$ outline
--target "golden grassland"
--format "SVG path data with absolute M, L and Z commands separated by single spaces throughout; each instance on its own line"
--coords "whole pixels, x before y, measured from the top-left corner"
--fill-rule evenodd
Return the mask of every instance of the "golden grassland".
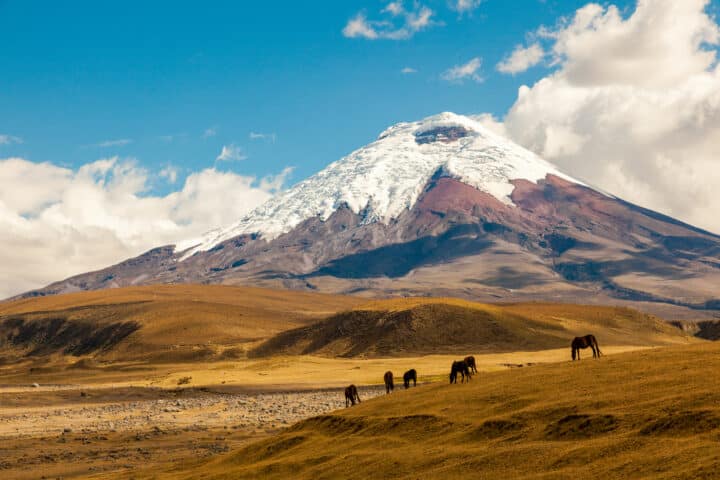
M 150 421 L 144 431 L 74 432 L 67 444 L 52 431 L 39 436 L 22 435 L 15 422 L 0 448 L 0 470 L 14 478 L 38 478 L 37 473 L 70 478 L 129 478 L 125 464 L 148 467 L 132 474 L 137 478 L 559 478 L 597 473 L 610 478 L 712 478 L 719 470 L 720 386 L 714 385 L 720 363 L 720 348 L 690 336 L 655 317 L 625 308 L 543 303 L 490 305 L 449 298 L 400 298 L 380 300 L 243 287 L 187 285 L 166 285 L 88 292 L 0 303 L 0 417 L 26 412 L 40 426 L 43 410 L 137 403 L 194 395 L 221 396 L 244 391 L 269 392 L 339 389 L 347 384 L 378 385 L 387 369 L 399 376 L 410 367 L 418 370 L 420 386 L 343 411 L 308 420 L 268 438 L 276 430 L 248 431 L 215 427 L 202 431 L 173 430 L 157 433 Z M 336 358 L 332 347 L 315 355 L 276 355 L 249 359 L 246 352 L 283 333 L 347 312 L 411 312 L 412 329 L 400 332 L 403 338 L 425 330 L 420 342 L 389 357 L 366 355 Z M 37 351 L 48 338 L 42 327 L 22 346 L 7 340 L 17 327 L 1 327 L 8 320 L 47 326 L 59 318 L 71 326 L 90 326 L 85 335 L 90 345 L 101 327 L 132 321 L 139 327 L 121 340 L 82 355 L 66 355 L 63 344 Z M 424 340 L 436 341 L 432 329 L 447 319 L 463 328 L 481 319 L 489 326 L 465 345 L 463 335 L 454 336 L 463 348 L 423 347 Z M 450 361 L 474 353 L 481 373 L 467 385 L 446 385 Z M 571 336 L 594 332 L 606 357 L 593 361 L 585 350 L 582 362 L 569 362 Z M 203 412 L 177 413 L 178 426 L 202 420 Z M 52 467 L 44 466 L 40 448 L 55 459 Z M 90 468 L 117 470 L 113 473 L 88 473 Z M 198 460 L 200 451 L 209 452 L 210 460 Z M 211 450 L 220 444 L 230 452 Z M 391 344 L 401 337 L 386 337 Z
M 160 362 L 195 361 L 223 355 L 229 359 L 243 354 L 243 346 L 285 330 L 305 324 L 339 311 L 352 308 L 365 301 L 357 298 L 302 292 L 292 292 L 244 287 L 200 285 L 159 285 L 115 289 L 27 299 L 12 302 L 0 303 L 0 319 L 19 318 L 32 322 L 45 322 L 60 318 L 77 325 L 88 325 L 90 340 L 93 332 L 107 325 L 131 322 L 140 326 L 138 330 L 112 348 L 94 352 L 93 357 L 111 361 L 143 360 Z M 231 350 L 240 345 L 240 350 Z
M 169 471 L 139 471 L 135 478 L 180 479 L 272 478 L 325 479 L 410 478 L 414 479 L 497 478 L 557 479 L 570 478 L 718 478 L 720 472 L 720 384 L 717 380 L 720 369 L 720 344 L 669 347 L 626 353 L 593 360 L 542 365 L 477 375 L 469 384 L 432 383 L 364 402 L 358 406 L 303 421 L 275 436 L 203 463 L 188 462 Z

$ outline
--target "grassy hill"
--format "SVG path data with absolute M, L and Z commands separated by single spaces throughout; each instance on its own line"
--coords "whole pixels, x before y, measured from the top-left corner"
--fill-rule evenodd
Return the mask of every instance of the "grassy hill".
M 393 393 L 332 414 L 308 419 L 270 438 L 208 462 L 182 465 L 169 472 L 139 472 L 136 478 L 189 479 L 263 478 L 268 479 L 390 478 L 417 479 L 516 478 L 520 479 L 635 478 L 675 479 L 680 478 L 717 478 L 720 461 L 720 384 L 715 380 L 720 369 L 720 344 L 706 344 L 655 349 L 578 362 L 567 362 L 478 375 L 468 384 L 449 385 L 442 382 Z
M 565 347 L 574 336 L 595 333 L 601 345 L 663 345 L 687 340 L 685 333 L 656 317 L 627 308 L 556 304 L 528 304 L 490 305 L 449 298 L 414 298 L 376 301 L 348 311 L 337 313 L 320 322 L 279 333 L 250 352 L 251 356 L 266 356 L 280 354 L 305 354 L 352 357 L 356 356 L 371 357 L 404 356 L 425 354 L 474 352 L 479 353 L 539 350 Z
M 134 360 L 181 361 L 211 358 L 224 355 L 228 359 L 238 354 L 238 346 L 263 339 L 290 328 L 297 327 L 360 304 L 363 300 L 354 298 L 302 292 L 281 291 L 244 287 L 197 285 L 162 285 L 125 288 L 43 297 L 0 303 L 0 357 L 37 356 L 55 354 L 87 355 L 106 360 Z

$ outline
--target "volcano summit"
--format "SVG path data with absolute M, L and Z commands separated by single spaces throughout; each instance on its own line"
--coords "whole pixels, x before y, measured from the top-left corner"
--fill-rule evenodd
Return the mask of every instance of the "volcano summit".
M 231 225 L 218 228 L 199 238 L 152 250 L 140 256 L 99 271 L 78 275 L 25 295 L 42 295 L 152 283 L 199 283 L 242 284 L 373 295 L 451 295 L 483 300 L 565 300 L 592 302 L 608 301 L 640 303 L 671 315 L 713 314 L 720 304 L 712 285 L 720 285 L 720 237 L 599 191 L 567 175 L 533 153 L 493 133 L 472 118 L 444 112 L 417 122 L 401 123 L 388 128 L 372 143 L 359 149 L 275 197 Z

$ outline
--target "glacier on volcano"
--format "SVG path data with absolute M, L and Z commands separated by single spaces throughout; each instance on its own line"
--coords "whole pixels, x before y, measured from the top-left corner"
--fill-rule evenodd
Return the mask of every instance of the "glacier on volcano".
M 526 149 L 494 133 L 470 117 L 445 112 L 419 121 L 399 123 L 387 129 L 373 142 L 332 163 L 323 170 L 270 199 L 232 225 L 209 231 L 203 237 L 180 242 L 175 251 L 183 253 L 182 260 L 197 252 L 206 251 L 226 240 L 245 234 L 257 234 L 269 241 L 291 230 L 305 220 L 315 217 L 325 220 L 341 206 L 346 205 L 355 213 L 362 213 L 366 222 L 388 222 L 397 217 L 404 211 L 412 208 L 427 184 L 436 175 L 450 177 L 492 195 L 506 204 L 512 204 L 510 196 L 514 188 L 512 180 L 523 179 L 534 182 L 552 174 L 578 184 L 584 184 L 562 173 L 553 165 Z

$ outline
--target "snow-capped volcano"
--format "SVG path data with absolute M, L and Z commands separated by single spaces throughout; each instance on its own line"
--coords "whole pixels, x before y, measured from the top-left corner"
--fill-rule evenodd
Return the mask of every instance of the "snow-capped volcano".
M 551 174 L 576 183 L 581 183 L 558 171 L 556 167 L 529 151 L 492 132 L 473 119 L 446 111 L 417 122 L 400 123 L 385 130 L 376 141 L 331 164 L 325 169 L 266 202 L 233 225 L 208 232 L 202 239 L 193 239 L 179 243 L 176 250 L 183 251 L 183 259 L 201 251 L 206 251 L 226 240 L 244 234 L 259 234 L 269 241 L 291 230 L 307 219 L 317 217 L 324 221 L 344 204 L 357 214 L 362 214 L 365 223 L 382 222 L 386 224 L 414 206 L 430 179 L 439 174 L 459 181 L 491 195 L 507 205 L 512 203 L 510 196 L 515 187 L 510 181 L 523 179 L 535 182 Z
M 714 287 L 720 283 L 720 237 L 596 190 L 563 173 L 533 153 L 497 135 L 472 118 L 446 112 L 417 122 L 400 123 L 385 130 L 377 139 L 275 197 L 229 226 L 222 226 L 199 239 L 161 247 L 102 270 L 73 277 L 25 295 L 42 295 L 152 283 L 203 283 L 242 284 L 370 295 L 449 295 L 481 300 L 544 300 L 580 302 L 610 301 L 631 303 L 644 308 L 654 304 L 662 314 L 689 312 L 696 319 L 701 311 L 720 313 L 720 300 Z

